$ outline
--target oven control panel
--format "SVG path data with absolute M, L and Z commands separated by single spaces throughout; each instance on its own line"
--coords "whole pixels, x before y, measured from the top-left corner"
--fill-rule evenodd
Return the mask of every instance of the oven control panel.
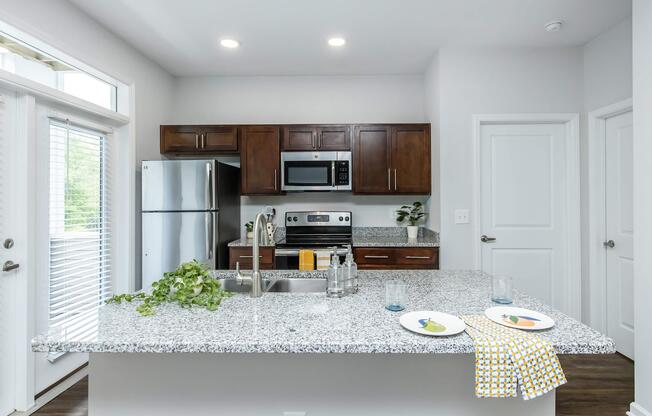
M 352 213 L 345 211 L 311 211 L 307 212 L 285 212 L 285 223 L 286 227 L 293 227 L 300 226 L 304 227 L 317 226 L 343 226 L 350 227 L 352 224 Z

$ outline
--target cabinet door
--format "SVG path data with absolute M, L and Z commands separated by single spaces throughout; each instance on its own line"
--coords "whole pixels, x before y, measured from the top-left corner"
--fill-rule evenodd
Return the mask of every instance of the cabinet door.
M 234 152 L 238 150 L 238 130 L 236 126 L 211 126 L 202 128 L 203 136 L 201 142 L 201 151 L 209 151 Z
M 271 194 L 278 194 L 280 189 L 279 182 L 280 177 L 279 173 L 280 159 L 280 134 L 279 127 L 271 126 L 247 126 L 242 129 L 241 151 L 240 154 L 241 164 L 242 194 L 256 195 Z
M 252 269 L 253 265 L 252 247 L 229 247 L 229 269 L 236 269 L 236 263 L 239 263 L 240 268 L 246 270 Z M 261 247 L 259 256 L 261 269 L 274 269 L 275 261 L 274 252 L 274 248 Z
M 161 153 L 188 152 L 197 152 L 199 148 L 200 132 L 198 126 L 161 126 L 160 131 L 160 147 Z
M 391 170 L 392 192 L 402 194 L 431 194 L 431 188 L 430 129 L 428 125 L 401 125 L 392 127 L 391 142 Z
M 318 128 L 317 135 L 317 149 L 323 151 L 346 151 L 350 150 L 350 127 L 343 125 L 341 126 L 323 126 Z
M 354 166 L 353 189 L 354 193 L 363 194 L 385 194 L 392 193 L 390 179 L 390 127 L 381 125 L 371 126 L 355 126 L 354 133 Z
M 283 139 L 282 144 L 283 150 L 294 151 L 292 150 L 305 151 L 310 151 L 316 148 L 317 138 L 317 130 L 312 126 L 297 125 L 293 126 L 285 126 L 283 129 Z

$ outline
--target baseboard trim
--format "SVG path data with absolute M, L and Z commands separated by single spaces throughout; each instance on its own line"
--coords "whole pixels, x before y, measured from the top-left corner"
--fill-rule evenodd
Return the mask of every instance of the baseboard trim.
M 652 412 L 650 412 L 645 409 L 640 405 L 633 401 L 630 405 L 630 409 L 626 414 L 629 416 L 652 416 Z
M 10 416 L 29 416 L 71 387 L 82 379 L 88 375 L 88 366 L 85 365 L 80 368 L 50 388 L 49 388 L 36 398 L 35 403 L 29 410 L 23 412 L 19 411 L 10 414 Z

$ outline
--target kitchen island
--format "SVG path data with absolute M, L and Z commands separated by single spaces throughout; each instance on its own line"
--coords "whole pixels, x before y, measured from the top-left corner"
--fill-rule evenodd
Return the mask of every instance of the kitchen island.
M 400 278 L 408 282 L 407 312 L 417 310 L 436 310 L 453 314 L 480 314 L 491 305 L 488 275 L 474 271 L 429 271 L 360 271 L 361 292 L 341 299 L 327 299 L 325 294 L 267 293 L 256 300 L 242 293 L 224 300 L 218 311 L 212 312 L 197 308 L 183 310 L 175 305 L 161 305 L 152 317 L 139 317 L 134 304 L 107 305 L 100 309 L 95 333 L 81 337 L 39 336 L 32 341 L 34 351 L 90 352 L 89 415 L 194 414 L 282 415 L 290 411 L 304 412 L 308 415 L 387 415 L 400 413 L 412 415 L 527 414 L 533 416 L 554 414 L 554 393 L 527 402 L 520 399 L 475 399 L 474 394 L 474 345 L 467 333 L 441 338 L 420 336 L 404 330 L 397 322 L 401 314 L 383 309 L 384 282 L 391 278 Z M 559 354 L 597 354 L 615 352 L 612 340 L 529 296 L 516 293 L 514 305 L 537 310 L 550 316 L 557 322 L 555 327 L 538 335 L 551 342 Z M 269 270 L 263 274 L 275 277 L 324 277 L 319 272 L 305 273 Z M 233 277 L 232 272 L 218 272 L 218 277 Z

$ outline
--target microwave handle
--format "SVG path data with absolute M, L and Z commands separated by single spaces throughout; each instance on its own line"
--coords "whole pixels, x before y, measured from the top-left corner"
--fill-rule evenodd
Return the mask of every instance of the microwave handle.
M 332 186 L 335 187 L 336 187 L 336 163 L 337 162 L 333 161 L 331 163 L 331 172 Z

